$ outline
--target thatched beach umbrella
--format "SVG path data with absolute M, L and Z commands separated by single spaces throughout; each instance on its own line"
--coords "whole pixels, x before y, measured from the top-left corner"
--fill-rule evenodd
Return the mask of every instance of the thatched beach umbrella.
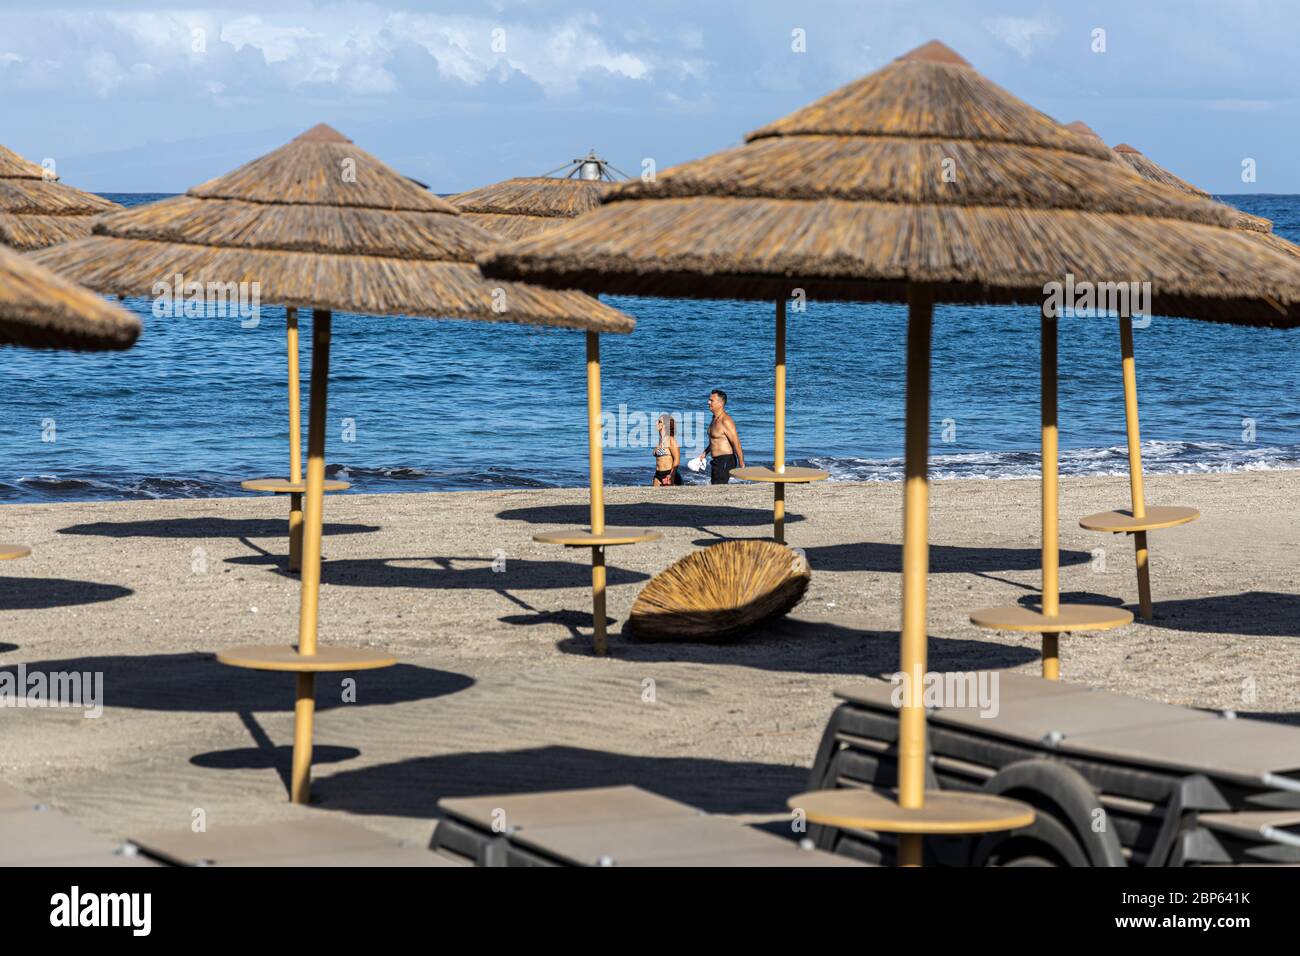
M 1114 162 L 1105 146 L 1073 133 L 987 80 L 943 44 L 932 43 L 750 135 L 745 145 L 665 171 L 653 182 L 632 182 L 613 190 L 598 209 L 566 225 L 492 254 L 481 262 L 487 275 L 611 293 L 785 299 L 796 286 L 813 298 L 908 302 L 901 671 L 908 684 L 900 717 L 898 805 L 888 795 L 855 790 L 856 826 L 900 834 L 900 859 L 913 864 L 920 860 L 920 834 L 1022 825 L 1023 808 L 1002 806 L 985 815 L 960 812 L 961 795 L 925 794 L 925 715 L 920 696 L 926 669 L 926 612 L 930 339 L 934 302 L 1033 304 L 1041 310 L 1043 479 L 1043 583 L 1041 608 L 1009 607 L 976 614 L 985 626 L 1043 632 L 1048 652 L 1059 632 L 1104 629 L 1132 619 L 1126 610 L 1059 603 L 1056 431 L 1056 313 L 1043 307 L 1047 287 L 1072 275 L 1095 281 L 1151 281 L 1156 312 L 1270 325 L 1300 321 L 1300 265 L 1243 239 L 1222 207 L 1143 181 Z
M 475 189 L 450 197 L 450 202 L 460 210 L 466 219 L 506 239 L 522 239 L 563 224 L 568 220 L 596 208 L 602 197 L 611 187 L 611 183 L 601 180 L 547 177 L 517 177 Z
M 64 184 L 49 170 L 0 145 L 0 244 L 23 251 L 29 251 L 89 235 L 95 217 L 123 207 L 101 197 Z
M 551 292 L 516 283 L 486 281 L 472 260 L 495 246 L 495 238 L 461 218 L 455 208 L 419 187 L 330 128 L 318 125 L 283 147 L 173 199 L 115 214 L 97 224 L 93 237 L 41 252 L 37 258 L 101 291 L 140 295 L 177 275 L 208 290 L 234 283 L 258 284 L 261 300 L 314 311 L 299 634 L 297 644 L 222 649 L 217 659 L 232 666 L 297 673 L 297 696 L 291 797 L 305 803 L 309 789 L 315 673 L 389 667 L 395 658 L 375 649 L 317 645 L 325 459 L 326 398 L 332 311 L 472 319 L 580 329 L 590 334 L 631 331 L 633 319 L 578 292 Z
M 0 346 L 87 351 L 118 350 L 130 347 L 140 333 L 141 325 L 136 317 L 10 251 L 0 247 Z M 31 549 L 23 545 L 0 544 L 0 560 L 21 558 L 29 554 Z
M 613 183 L 627 177 L 593 151 L 541 176 L 512 178 L 452 196 L 450 200 L 471 221 L 506 239 L 527 238 L 595 208 Z
M 1084 529 L 1114 534 L 1131 534 L 1134 539 L 1139 615 L 1148 621 L 1153 615 L 1150 581 L 1148 532 L 1189 523 L 1200 517 L 1199 511 L 1193 507 L 1168 505 L 1148 507 L 1145 501 L 1132 318 L 1129 313 L 1118 316 L 1130 484 L 1130 507 L 1091 514 L 1078 519 Z M 1114 147 L 1114 158 L 1146 180 L 1169 186 L 1187 194 L 1210 201 L 1211 195 L 1179 177 L 1126 143 Z M 1273 234 L 1271 221 L 1228 206 L 1233 228 L 1241 230 L 1250 238 L 1276 250 L 1300 257 L 1300 248 Z M 1074 121 L 1066 127 L 1102 141 L 1098 134 L 1081 121 Z

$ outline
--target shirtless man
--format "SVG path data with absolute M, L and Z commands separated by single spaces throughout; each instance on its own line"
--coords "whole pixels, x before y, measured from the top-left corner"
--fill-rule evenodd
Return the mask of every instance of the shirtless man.
M 710 394 L 708 406 L 713 416 L 709 429 L 709 448 L 698 457 L 702 461 L 707 453 L 712 456 L 711 471 L 711 484 L 729 484 L 731 469 L 744 466 L 744 454 L 734 421 L 725 409 L 727 398 L 725 391 L 716 388 Z

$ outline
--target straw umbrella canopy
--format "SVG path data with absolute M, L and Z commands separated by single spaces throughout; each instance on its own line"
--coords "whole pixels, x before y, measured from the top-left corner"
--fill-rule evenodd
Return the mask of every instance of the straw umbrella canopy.
M 857 799 L 864 827 L 901 833 L 900 859 L 919 863 L 921 832 L 951 831 L 958 813 L 925 792 L 925 716 L 920 694 L 926 663 L 929 366 L 933 303 L 1034 304 L 1042 312 L 1043 580 L 1041 609 L 1010 607 L 976 614 L 979 624 L 1041 632 L 1051 661 L 1056 633 L 1112 627 L 1132 619 L 1126 610 L 1060 604 L 1057 537 L 1056 310 L 1043 302 L 1049 285 L 1073 276 L 1093 282 L 1149 281 L 1156 312 L 1257 325 L 1295 325 L 1300 319 L 1300 264 L 1242 238 L 1221 206 L 1145 181 L 1113 161 L 1106 146 L 1072 132 L 993 84 L 947 47 L 934 42 L 750 135 L 744 145 L 614 189 L 598 209 L 566 225 L 491 254 L 481 261 L 486 275 L 591 291 L 681 296 L 785 299 L 796 286 L 810 297 L 908 303 L 901 672 L 909 683 L 900 719 L 898 803 L 866 790 Z M 1006 807 L 975 822 L 994 830 L 1015 815 Z
M 255 646 L 222 650 L 217 659 L 235 666 L 297 673 L 298 681 L 291 797 L 297 803 L 308 799 L 315 672 L 387 667 L 396 661 L 386 653 L 366 648 L 317 647 L 327 399 L 331 311 L 469 319 L 579 329 L 591 339 L 602 332 L 630 332 L 635 321 L 579 292 L 555 292 L 518 283 L 486 281 L 473 262 L 498 242 L 490 234 L 461 218 L 456 208 L 419 187 L 327 126 L 311 129 L 283 147 L 175 198 L 115 214 L 100 221 L 91 237 L 38 253 L 36 258 L 102 292 L 142 295 L 178 275 L 211 298 L 233 283 L 257 284 L 261 300 L 314 310 L 299 632 L 297 646 Z
M 48 170 L 26 159 L 4 146 L 0 146 L 0 244 L 23 251 L 29 251 L 89 235 L 94 217 L 123 207 L 106 199 L 64 184 Z
M 596 208 L 613 184 L 603 180 L 548 177 L 516 177 L 465 192 L 450 198 L 450 202 L 459 209 L 466 219 L 506 239 L 523 239 L 562 224 L 568 220 Z
M 1148 621 L 1153 615 L 1149 566 L 1148 531 L 1178 526 L 1200 518 L 1199 510 L 1191 507 L 1171 505 L 1148 507 L 1145 500 L 1133 339 L 1132 315 L 1122 314 L 1118 317 L 1125 402 L 1126 432 L 1130 485 L 1130 509 L 1092 513 L 1079 519 L 1082 528 L 1113 534 L 1131 534 L 1134 540 L 1139 615 Z M 1187 194 L 1210 200 L 1211 194 L 1184 180 L 1127 144 L 1114 146 L 1114 158 L 1146 180 L 1169 186 Z M 1300 258 L 1300 248 L 1273 234 L 1271 221 L 1225 205 L 1233 217 L 1232 227 L 1243 231 L 1249 238 L 1275 250 Z M 1074 121 L 1066 127 L 1101 141 L 1101 137 L 1081 121 Z
M 118 350 L 129 348 L 140 334 L 141 324 L 136 317 L 8 250 L 0 248 L 0 346 L 87 351 Z M 25 545 L 0 544 L 0 560 L 22 558 L 31 552 Z

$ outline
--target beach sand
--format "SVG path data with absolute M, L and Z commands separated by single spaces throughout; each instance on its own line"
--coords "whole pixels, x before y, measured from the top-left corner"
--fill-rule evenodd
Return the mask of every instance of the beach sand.
M 838 685 L 897 666 L 902 493 L 899 483 L 798 486 L 789 493 L 788 543 L 805 549 L 814 575 L 804 604 L 784 623 L 732 646 L 632 645 L 619 633 L 642 582 L 701 543 L 771 533 L 769 487 L 608 488 L 609 524 L 658 527 L 662 541 L 610 551 L 611 656 L 590 656 L 589 552 L 534 544 L 532 531 L 586 522 L 585 489 L 328 497 L 320 641 L 386 648 L 403 662 L 396 668 L 357 675 L 355 702 L 344 702 L 339 678 L 319 680 L 314 796 L 320 809 L 362 815 L 367 826 L 427 843 L 441 796 L 631 783 L 722 813 L 775 812 L 803 786 Z M 190 824 L 197 809 L 214 826 L 310 813 L 287 802 L 285 778 L 292 735 L 293 678 L 225 668 L 210 657 L 222 646 L 296 641 L 298 587 L 283 571 L 285 501 L 267 498 L 3 506 L 0 539 L 32 545 L 33 557 L 0 565 L 0 667 L 103 672 L 106 708 L 98 720 L 67 709 L 0 710 L 0 779 L 54 805 L 106 837 Z M 1175 704 L 1234 709 L 1240 714 L 1300 722 L 1299 471 L 1148 478 L 1148 502 L 1200 507 L 1201 521 L 1151 535 L 1156 622 L 1062 640 L 1062 678 Z M 941 481 L 931 489 L 930 669 L 1038 668 L 1038 637 L 984 632 L 967 623 L 968 610 L 1032 596 L 1039 585 L 1038 481 Z M 1061 483 L 1062 591 L 1135 601 L 1132 541 L 1083 531 L 1078 516 L 1128 503 L 1124 478 L 1073 478 Z

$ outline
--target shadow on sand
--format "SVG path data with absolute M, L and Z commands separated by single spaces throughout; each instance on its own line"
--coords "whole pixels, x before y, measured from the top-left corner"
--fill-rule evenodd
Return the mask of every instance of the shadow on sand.
M 721 505 L 679 504 L 664 502 L 643 502 L 627 504 L 607 504 L 606 509 L 606 524 L 613 526 L 656 528 L 676 527 L 704 529 L 709 526 L 744 527 L 772 526 L 772 511 L 767 509 Z M 586 526 L 591 519 L 588 504 L 534 506 L 508 509 L 497 513 L 496 517 L 509 521 L 520 521 L 549 527 Z M 786 522 L 790 524 L 804 521 L 801 515 L 787 513 Z
M 131 588 L 117 585 L 67 579 L 0 577 L 0 611 L 46 609 L 106 602 L 129 596 L 135 592 Z
M 287 515 L 284 520 L 277 519 L 231 518 L 202 516 L 190 518 L 177 518 L 114 522 L 102 521 L 71 526 L 58 530 L 60 534 L 121 538 L 143 537 L 168 539 L 238 537 L 287 538 L 288 530 Z M 379 526 L 361 524 L 325 523 L 323 531 L 324 535 L 372 533 L 382 530 Z
M 952 546 L 931 544 L 929 550 L 930 574 L 959 573 L 988 573 L 1002 571 L 1031 571 L 1040 568 L 1041 554 L 1039 549 Z M 881 573 L 902 573 L 902 544 L 870 542 L 816 546 L 801 548 L 813 571 L 863 571 Z M 1065 550 L 1059 555 L 1062 567 L 1089 562 L 1091 555 L 1086 552 Z M 704 547 L 719 543 L 718 539 L 700 539 L 693 542 L 696 546 Z M 797 541 L 790 544 L 799 548 Z
M 1238 594 L 1160 601 L 1153 603 L 1153 619 L 1146 623 L 1152 626 L 1199 633 L 1218 633 L 1238 635 L 1300 637 L 1300 594 L 1252 591 Z
M 243 710 L 239 716 L 255 742 L 255 747 L 210 752 L 192 757 L 190 763 L 201 768 L 228 770 L 249 770 L 274 769 L 280 778 L 287 794 L 292 793 L 291 782 L 293 748 L 291 744 L 276 746 L 251 713 Z M 313 744 L 311 758 L 314 766 L 345 762 L 361 755 L 361 751 L 351 747 Z
M 323 584 L 359 587 L 397 587 L 452 590 L 473 589 L 491 590 L 588 588 L 592 585 L 590 564 L 572 561 L 507 558 L 503 571 L 494 570 L 492 557 L 475 556 L 471 557 L 425 557 L 327 560 L 322 563 L 321 578 Z M 239 565 L 274 565 L 278 573 L 297 579 L 298 574 L 286 571 L 283 557 L 261 553 L 226 559 L 227 563 Z M 647 574 L 610 566 L 606 577 L 610 586 L 648 581 Z M 453 562 L 477 562 L 477 567 L 455 567 Z
M 809 773 L 806 769 L 759 763 L 683 757 L 641 757 L 566 746 L 549 746 L 515 751 L 466 753 L 421 757 L 319 777 L 313 784 L 313 795 L 325 809 L 430 819 L 440 815 L 435 803 L 442 797 L 486 795 L 631 784 L 712 812 L 782 811 L 785 799 L 807 787 Z M 809 762 L 815 756 L 810 745 Z
M 248 670 L 221 665 L 210 653 L 181 653 L 131 656 L 95 656 L 26 663 L 27 672 L 102 672 L 109 707 L 181 712 L 284 712 L 293 710 L 295 677 L 291 674 Z M 316 679 L 317 709 L 391 704 L 435 698 L 465 690 L 474 684 L 474 679 L 462 674 L 400 663 L 394 667 L 350 673 L 344 672 L 318 674 Z M 355 703 L 343 703 L 343 678 L 355 679 Z M 0 669 L 12 671 L 15 664 Z
M 749 667 L 763 670 L 845 675 L 851 677 L 894 671 L 898 667 L 899 632 L 860 629 L 840 623 L 794 617 L 773 622 L 733 642 L 722 644 L 660 642 L 640 643 L 625 634 L 610 637 L 609 653 L 623 660 L 651 662 L 683 662 Z M 934 670 L 961 670 L 1011 668 L 1039 658 L 1039 651 L 990 641 L 933 637 L 929 639 L 929 667 Z M 591 655 L 591 614 L 573 613 L 548 623 L 559 623 L 569 628 L 571 635 L 556 644 L 565 653 Z

